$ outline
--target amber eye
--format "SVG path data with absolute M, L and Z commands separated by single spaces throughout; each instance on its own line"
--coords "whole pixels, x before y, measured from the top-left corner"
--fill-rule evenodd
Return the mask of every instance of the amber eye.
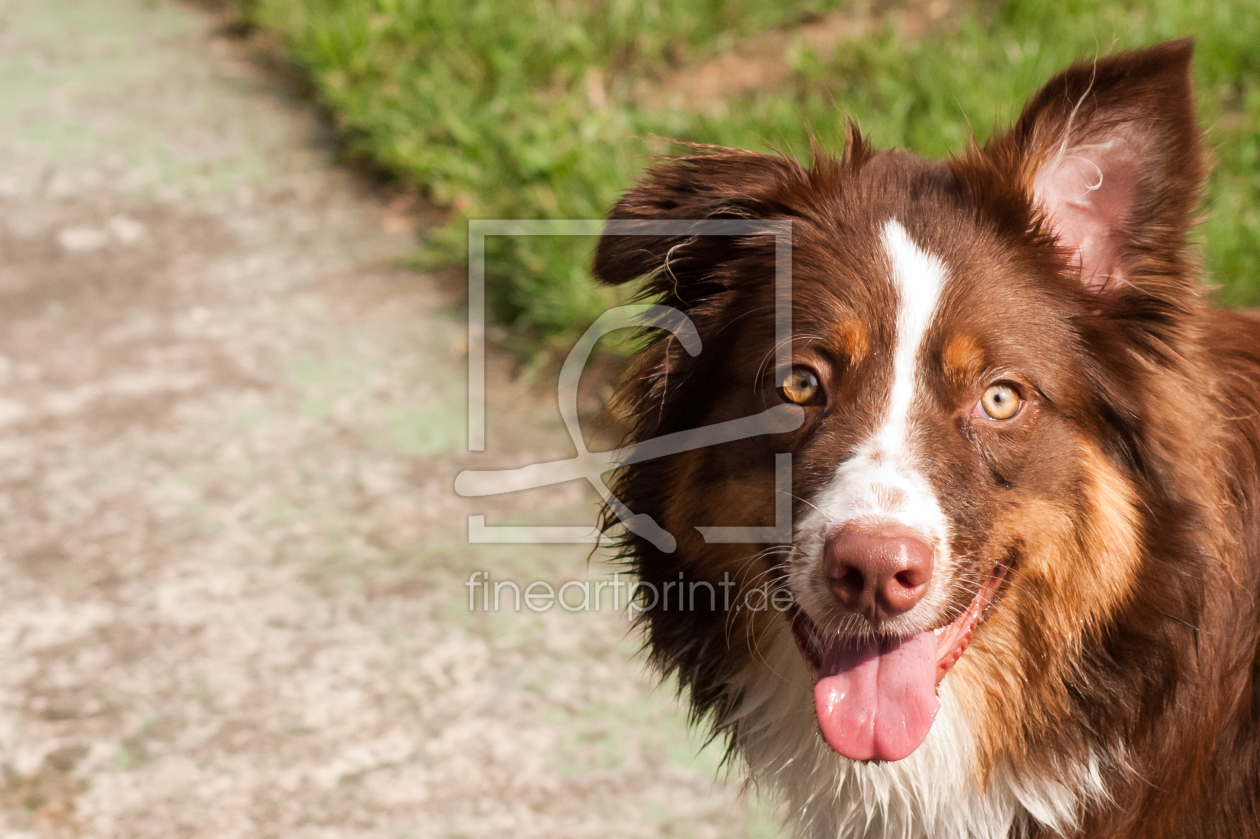
M 984 393 L 976 407 L 977 411 L 972 413 L 980 413 L 987 418 L 995 420 L 1009 420 L 1017 414 L 1021 405 L 1021 400 L 1018 392 L 1009 385 L 999 383 L 989 386 Z
M 819 380 L 814 371 L 807 367 L 799 366 L 794 366 L 791 370 L 780 389 L 784 399 L 799 405 L 805 405 L 814 401 L 820 396 L 821 390 Z

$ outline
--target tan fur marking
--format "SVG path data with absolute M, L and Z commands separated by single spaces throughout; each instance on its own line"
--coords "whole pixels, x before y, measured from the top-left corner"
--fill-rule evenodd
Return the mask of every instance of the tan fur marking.
M 961 387 L 971 382 L 979 376 L 984 367 L 984 352 L 974 338 L 966 334 L 960 334 L 951 338 L 944 351 L 943 358 L 946 373 L 955 385 Z
M 1007 581 L 1001 597 L 976 634 L 975 641 L 950 675 L 961 700 L 973 718 L 987 720 L 985 728 L 976 732 L 977 770 L 984 780 L 998 763 L 1018 769 L 1024 755 L 1038 753 L 1031 742 L 1040 732 L 1058 730 L 1067 724 L 1074 659 L 1087 641 L 1097 638 L 1109 620 L 1132 597 L 1139 560 L 1140 530 L 1134 488 L 1090 442 L 1078 446 L 1083 490 L 1081 498 L 1059 502 L 1038 499 L 1021 505 L 994 527 L 995 544 L 1012 544 L 1022 539 L 1023 550 L 1018 569 Z M 1037 615 L 1036 621 L 1020 621 L 1020 616 Z M 1083 508 L 1074 520 L 1074 502 Z M 1024 671 L 1025 662 L 1036 665 Z
M 840 350 L 849 360 L 850 364 L 856 364 L 863 360 L 870 351 L 869 335 L 865 327 L 858 320 L 848 319 L 838 324 L 836 331 L 837 340 Z

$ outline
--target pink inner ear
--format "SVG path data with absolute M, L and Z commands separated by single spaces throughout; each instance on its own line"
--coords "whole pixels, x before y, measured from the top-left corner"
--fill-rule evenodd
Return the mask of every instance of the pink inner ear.
M 1110 143 L 1071 148 L 1049 163 L 1036 178 L 1035 197 L 1045 210 L 1047 218 L 1061 245 L 1073 254 L 1080 268 L 1082 283 L 1091 290 L 1100 290 L 1123 279 L 1120 257 L 1121 229 L 1130 211 L 1136 190 L 1138 171 L 1136 161 L 1124 148 L 1124 141 L 1114 140 Z

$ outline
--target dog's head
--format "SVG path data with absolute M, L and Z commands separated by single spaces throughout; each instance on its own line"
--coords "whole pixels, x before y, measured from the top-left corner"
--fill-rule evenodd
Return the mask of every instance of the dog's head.
M 668 597 L 646 613 L 650 646 L 659 664 L 680 674 L 700 712 L 728 710 L 730 674 L 755 666 L 758 640 L 790 623 L 804 660 L 816 675 L 815 702 L 822 733 L 832 748 L 851 759 L 900 759 L 919 747 L 936 715 L 936 687 L 943 678 L 966 678 L 970 699 L 1011 736 L 1039 737 L 1090 688 L 1080 657 L 1093 638 L 1116 644 L 1140 610 L 1170 608 L 1177 591 L 1134 593 L 1150 555 L 1175 550 L 1185 513 L 1168 451 L 1196 410 L 1185 395 L 1182 347 L 1194 339 L 1197 291 L 1186 239 L 1205 169 L 1189 79 L 1190 42 L 1175 42 L 1073 66 L 1032 97 L 1015 126 L 944 164 L 873 149 L 853 130 L 839 161 L 816 149 L 809 170 L 781 157 L 708 147 L 656 166 L 614 207 L 612 219 L 774 219 L 792 222 L 791 366 L 775 365 L 776 243 L 766 236 L 609 236 L 599 242 L 594 273 L 607 284 L 646 277 L 645 296 L 687 313 L 704 345 L 694 358 L 670 337 L 659 337 L 644 350 L 621 393 L 641 440 L 746 416 L 784 402 L 800 406 L 804 419 L 798 430 L 717 445 L 624 469 L 613 489 L 631 512 L 650 515 L 678 539 L 669 554 L 631 534 L 626 549 L 642 579 L 653 584 L 735 581 L 726 598 L 705 595 L 671 611 Z M 774 524 L 775 453 L 791 452 L 794 525 L 791 545 L 710 544 L 697 528 Z M 765 585 L 792 594 L 787 610 L 753 608 L 747 594 Z

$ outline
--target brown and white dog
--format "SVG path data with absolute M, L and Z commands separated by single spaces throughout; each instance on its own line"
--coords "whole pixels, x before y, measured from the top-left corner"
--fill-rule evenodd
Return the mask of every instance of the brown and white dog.
M 619 471 L 612 489 L 631 512 L 651 517 L 677 538 L 672 552 L 630 532 L 622 553 L 646 584 L 735 581 L 736 596 L 720 604 L 702 596 L 679 609 L 664 597 L 642 615 L 652 661 L 688 693 L 696 719 L 711 721 L 759 785 L 777 790 L 799 833 L 814 837 L 1260 837 L 1260 702 L 1257 599 L 1260 570 L 1260 319 L 1207 306 L 1187 237 L 1207 168 L 1190 83 L 1191 43 L 1179 41 L 1079 64 L 1058 75 L 1028 102 L 1014 127 L 944 163 L 872 148 L 853 129 L 841 160 L 816 149 L 811 169 L 781 157 L 707 147 L 657 165 L 612 209 L 611 219 L 790 219 L 792 234 L 792 362 L 774 372 L 775 250 L 769 236 L 603 236 L 597 248 L 594 273 L 607 284 L 645 278 L 644 295 L 687 313 L 704 344 L 697 356 L 657 331 L 620 391 L 637 441 L 750 415 L 784 402 L 801 406 L 801 427 L 639 463 Z M 776 453 L 792 454 L 793 538 L 783 544 L 709 544 L 697 527 L 773 524 Z M 738 594 L 762 586 L 790 595 L 787 610 L 743 608 Z

